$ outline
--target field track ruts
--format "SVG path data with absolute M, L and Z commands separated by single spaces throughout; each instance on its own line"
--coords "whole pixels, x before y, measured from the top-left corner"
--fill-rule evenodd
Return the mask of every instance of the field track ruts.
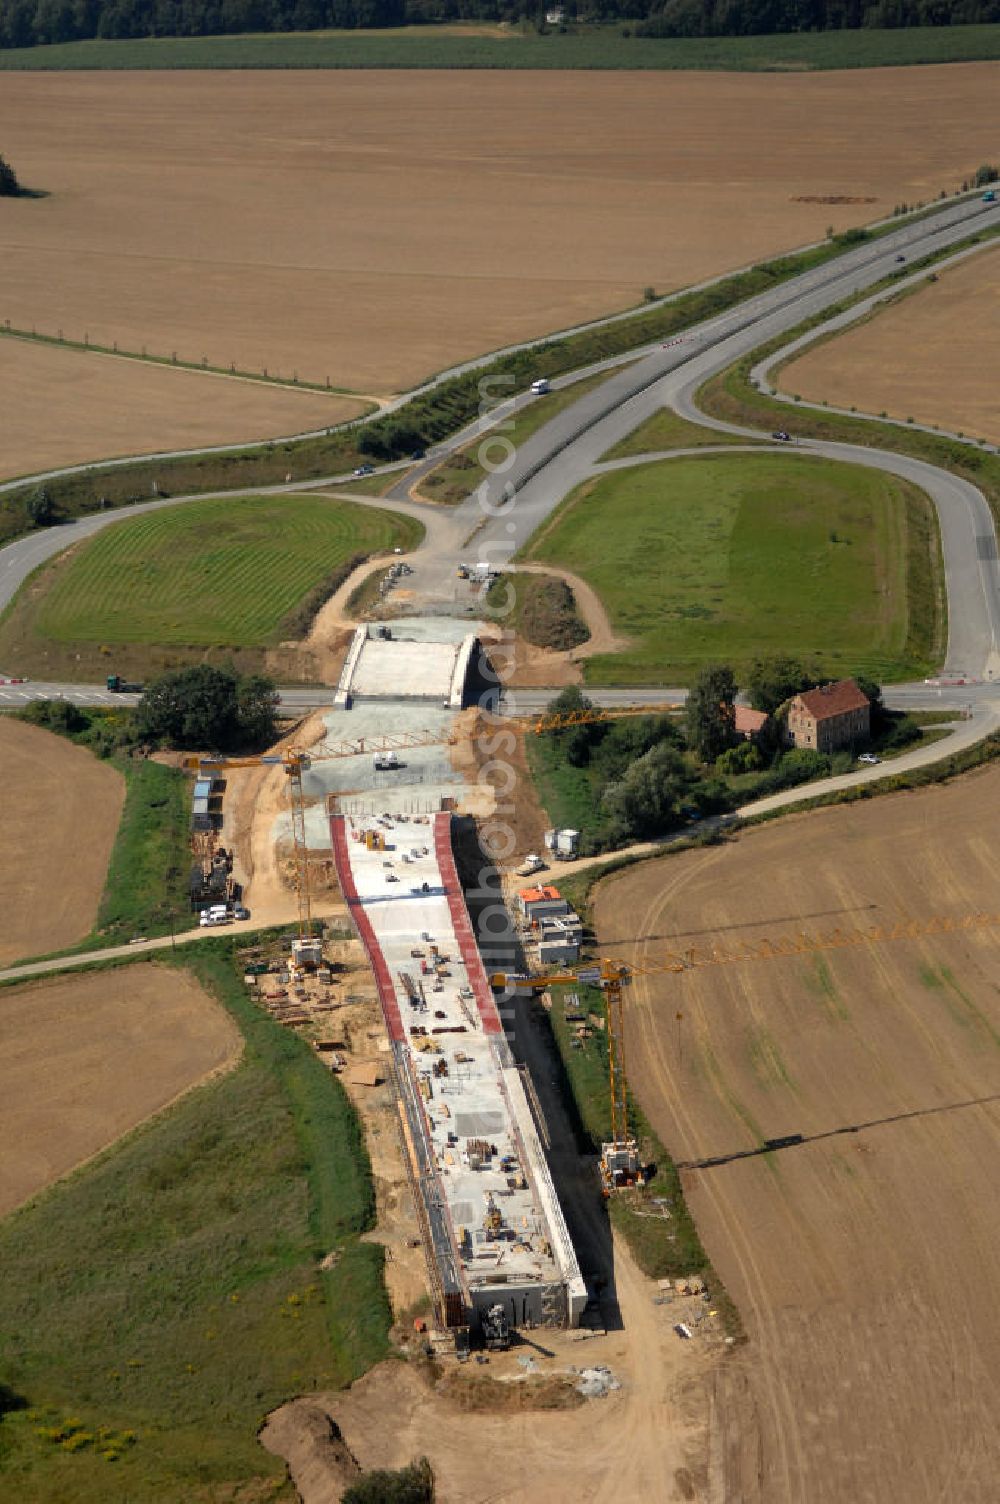
M 0 99 L 0 140 L 25 181 L 51 194 L 4 209 L 2 319 L 104 343 L 271 371 L 370 392 L 397 391 L 460 359 L 640 302 L 645 286 L 667 291 L 891 212 L 898 201 L 932 200 L 995 155 L 1000 113 L 1000 63 L 806 75 L 558 73 L 540 81 L 530 73 L 7 74 Z M 846 196 L 862 202 L 839 206 L 821 200 Z
M 45 730 L 0 715 L 0 762 L 3 782 L 1 839 L 4 860 L 0 868 L 0 965 L 65 948 L 85 938 L 94 925 L 124 801 L 125 785 L 121 773 L 89 752 Z
M 6 1213 L 164 1107 L 205 1076 L 234 1062 L 243 1047 L 241 1034 L 224 1010 L 182 969 L 146 964 L 119 970 L 64 976 L 4 990 L 0 997 L 0 1038 L 5 1066 L 0 1122 L 4 1143 L 16 1145 L 17 1153 L 6 1155 L 0 1177 L 0 1214 Z
M 766 1139 L 800 1131 L 803 1145 L 683 1172 L 689 1200 L 711 1257 L 741 1310 L 750 1339 L 715 1383 L 719 1497 L 742 1504 L 843 1504 L 844 1499 L 935 1504 L 957 1497 L 983 1504 L 993 1497 L 1000 1447 L 988 1410 L 1000 1379 L 1000 1275 L 993 1251 L 1000 1228 L 1000 1199 L 992 1171 L 1000 1141 L 1000 1003 L 995 982 L 1000 936 L 991 931 L 937 936 L 640 980 L 632 987 L 627 1026 L 631 1084 L 669 1148 L 682 1161 L 744 1153 Z M 603 949 L 653 960 L 659 949 L 705 941 L 716 932 L 729 941 L 901 918 L 1000 910 L 1000 882 L 981 821 L 1000 795 L 1000 769 L 989 768 L 955 783 L 857 806 L 813 812 L 743 834 L 733 844 L 642 866 L 602 885 L 595 912 Z

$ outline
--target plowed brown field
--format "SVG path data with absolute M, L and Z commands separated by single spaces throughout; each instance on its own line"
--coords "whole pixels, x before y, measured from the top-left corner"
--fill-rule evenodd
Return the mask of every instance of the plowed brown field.
M 0 342 L 0 382 L 4 391 L 4 442 L 0 463 L 3 479 L 43 469 L 138 453 L 267 439 L 333 425 L 367 410 L 349 399 L 306 393 L 49 346 L 5 339 Z
M 1000 1141 L 1000 927 L 987 932 L 884 943 L 636 979 L 627 1002 L 629 1061 L 633 1087 L 668 1147 L 681 1162 L 722 1156 L 726 1163 L 684 1171 L 689 1200 L 710 1255 L 743 1314 L 750 1340 L 722 1369 L 715 1386 L 714 1497 L 742 1504 L 889 1504 L 995 1500 L 1000 1451 L 993 1401 L 1000 1385 L 1000 1195 L 995 1172 Z M 1000 883 L 988 818 L 1000 798 L 1000 769 L 990 768 L 947 786 L 799 816 L 746 833 L 731 844 L 645 865 L 601 885 L 596 920 L 604 948 L 651 961 L 665 948 L 859 926 L 907 917 L 1000 911 Z M 744 1158 L 728 1158 L 790 1133 L 804 1135 L 802 1144 Z
M 233 1062 L 241 1051 L 241 1035 L 227 1013 L 181 969 L 144 964 L 107 972 L 70 975 L 0 991 L 0 1138 L 6 1147 L 0 1165 L 0 1214 L 7 1212 L 159 1110 L 205 1076 Z
M 397 389 L 455 360 L 640 301 L 645 286 L 668 290 L 889 212 L 898 200 L 931 199 L 995 155 L 1000 113 L 1000 64 L 973 64 L 806 75 L 368 72 L 304 73 L 7 74 L 0 97 L 0 141 L 23 180 L 51 197 L 7 202 L 0 237 L 4 274 L 0 319 L 122 346 L 291 374 L 370 392 Z
M 908 418 L 1000 443 L 1000 410 L 996 397 L 997 350 L 1000 345 L 1000 249 L 989 249 L 939 273 L 939 280 L 883 310 L 866 322 L 807 352 L 780 370 L 779 388 L 810 400 L 877 413 L 884 411 L 898 419 Z
M 90 752 L 42 729 L 0 716 L 0 811 L 0 852 L 0 965 L 62 949 L 84 938 L 94 926 L 126 790 L 122 775 Z

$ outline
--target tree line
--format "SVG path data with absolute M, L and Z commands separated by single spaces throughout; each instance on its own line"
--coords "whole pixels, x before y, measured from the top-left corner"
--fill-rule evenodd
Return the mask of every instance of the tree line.
M 136 708 L 121 707 L 110 713 L 82 708 L 63 700 L 34 700 L 27 705 L 22 718 L 81 742 L 98 756 L 130 755 L 162 748 L 222 754 L 261 750 L 271 745 L 277 733 L 278 696 L 273 681 L 260 674 L 240 674 L 233 668 L 201 664 L 167 672 L 147 684 Z
M 525 21 L 544 27 L 547 0 L 0 0 L 0 47 L 27 47 L 93 38 L 115 39 L 389 27 L 461 20 Z M 717 37 L 847 29 L 980 24 L 1000 21 L 1000 0 L 564 0 L 565 22 L 623 22 L 639 37 Z
M 580 823 L 582 855 L 591 855 L 660 836 L 707 817 L 722 815 L 745 803 L 816 778 L 851 770 L 856 749 L 845 748 L 827 755 L 810 748 L 789 746 L 785 734 L 785 715 L 792 696 L 825 680 L 819 667 L 785 655 L 754 660 L 738 676 L 729 664 L 709 665 L 695 677 L 680 720 L 665 715 L 586 722 L 538 737 L 543 766 L 568 768 L 576 802 L 575 823 Z M 900 749 L 920 738 L 920 729 L 910 718 L 883 706 L 879 683 L 858 672 L 853 677 L 871 705 L 871 737 L 880 752 Z M 753 708 L 764 712 L 770 719 L 751 742 L 735 730 L 735 705 L 740 691 Z M 576 686 L 565 689 L 548 707 L 548 714 L 594 710 L 595 706 Z

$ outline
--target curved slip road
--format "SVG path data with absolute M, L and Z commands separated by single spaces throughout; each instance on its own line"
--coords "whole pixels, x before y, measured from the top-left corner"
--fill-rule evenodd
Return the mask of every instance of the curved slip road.
M 655 412 L 667 404 L 704 426 L 728 428 L 693 409 L 692 394 L 703 381 L 755 348 L 842 299 L 864 290 L 896 270 L 896 255 L 917 257 L 944 250 L 996 216 L 998 208 L 976 199 L 898 228 L 693 328 L 676 341 L 625 357 L 631 364 L 543 426 L 515 452 L 508 468 L 491 476 L 478 492 L 453 509 L 408 502 L 432 530 L 411 583 L 426 611 L 456 609 L 458 561 L 473 559 L 506 565 L 575 485 L 599 472 L 601 456 Z M 981 493 L 949 473 L 906 457 L 860 447 L 802 441 L 794 449 L 881 467 L 912 479 L 932 495 L 941 516 L 949 601 L 950 635 L 946 677 L 1000 678 L 1000 597 L 993 523 Z M 31 571 L 47 558 L 123 516 L 189 499 L 172 497 L 87 517 L 69 526 L 31 535 L 0 550 L 0 610 Z M 92 703 L 110 698 L 101 687 L 60 684 L 0 688 L 0 704 L 51 693 Z M 329 702 L 328 691 L 288 689 L 281 698 L 292 710 Z M 458 448 L 484 426 L 477 420 L 419 468 L 431 467 L 443 452 Z M 332 477 L 323 481 L 266 488 L 263 494 L 317 489 L 349 477 Z M 522 393 L 490 415 L 495 423 L 526 400 Z M 394 504 L 393 491 L 383 498 L 364 498 L 368 505 Z M 972 697 L 963 687 L 959 702 L 984 696 L 981 688 Z M 923 686 L 911 686 L 909 704 L 922 693 Z M 402 491 L 412 483 L 413 474 L 393 490 Z M 922 703 L 939 703 L 940 695 L 930 694 Z M 552 385 L 569 385 L 581 372 Z
M 956 218 L 954 211 L 872 245 L 868 244 L 818 272 L 812 272 L 690 331 L 682 344 L 655 352 L 586 396 L 526 442 L 507 476 L 496 476 L 460 509 L 479 530 L 469 548 L 479 558 L 503 565 L 523 546 L 569 491 L 598 472 L 602 456 L 660 408 L 670 406 L 696 423 L 760 439 L 760 433 L 709 420 L 693 407 L 693 392 L 707 379 L 762 344 L 894 271 L 901 245 L 914 257 L 940 250 L 969 233 L 969 216 Z M 984 498 L 974 487 L 937 467 L 889 452 L 857 446 L 801 441 L 794 450 L 874 466 L 913 480 L 933 497 L 941 520 L 950 613 L 949 651 L 944 677 L 1000 678 L 1000 600 L 993 521 Z M 988 215 L 992 206 L 979 206 Z

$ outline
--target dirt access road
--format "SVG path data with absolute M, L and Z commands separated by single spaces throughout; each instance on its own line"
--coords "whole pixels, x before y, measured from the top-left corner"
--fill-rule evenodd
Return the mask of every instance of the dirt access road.
M 645 287 L 669 290 L 889 213 L 898 201 L 936 198 L 995 154 L 1000 115 L 1000 64 L 982 64 L 804 75 L 554 73 L 540 89 L 536 74 L 451 72 L 8 74 L 0 100 L 0 140 L 22 179 L 50 196 L 9 202 L 0 239 L 4 268 L 3 318 L 30 327 L 170 355 L 291 375 L 374 394 L 398 390 L 454 361 L 640 302 Z
M 242 1036 L 226 1012 L 181 969 L 145 964 L 113 971 L 68 975 L 0 991 L 0 1054 L 4 1062 L 4 1084 L 0 1104 L 0 1134 L 7 1149 L 0 1164 L 0 1216 L 104 1148 L 209 1075 L 236 1062 L 242 1050 Z
M 750 1345 L 716 1377 L 712 1442 L 718 1497 L 747 1504 L 839 1504 L 850 1498 L 882 1504 L 993 1500 L 1000 1453 L 991 1398 L 1000 1383 L 1000 1269 L 995 1256 L 1000 1210 L 994 1167 L 1000 1141 L 1000 1004 L 996 984 L 1000 928 L 980 933 L 929 937 L 639 978 L 629 991 L 627 1030 L 632 1086 L 671 1152 L 682 1163 L 720 1157 L 723 1163 L 684 1171 L 688 1197 L 707 1250 L 744 1317 Z M 1000 885 L 986 816 L 1000 798 L 1000 769 L 988 768 L 953 784 L 797 816 L 741 834 L 735 842 L 634 869 L 600 886 L 595 919 L 604 951 L 648 961 L 670 948 L 860 926 L 907 917 L 1000 911 Z M 798 1146 L 741 1157 L 770 1138 L 802 1134 Z
M 1000 248 L 982 252 L 939 273 L 937 281 L 879 312 L 873 318 L 806 352 L 781 369 L 778 381 L 780 391 L 846 408 L 853 404 L 863 411 L 915 420 L 1000 443 L 1000 413 L 996 400 L 996 352 L 1000 336 Z
M 339 1474 L 310 1443 L 310 1417 L 318 1402 L 340 1427 L 345 1444 L 364 1469 L 401 1466 L 423 1454 L 432 1462 L 440 1504 L 562 1504 L 577 1498 L 592 1504 L 662 1504 L 666 1500 L 699 1497 L 708 1420 L 707 1376 L 720 1361 L 673 1334 L 669 1306 L 653 1306 L 656 1287 L 641 1275 L 622 1246 L 615 1247 L 616 1286 L 626 1329 L 578 1341 L 570 1334 L 537 1333 L 539 1344 L 555 1355 L 548 1360 L 527 1347 L 543 1374 L 596 1364 L 608 1364 L 622 1384 L 621 1391 L 564 1412 L 522 1411 L 504 1406 L 485 1413 L 468 1411 L 435 1395 L 413 1368 L 400 1361 L 382 1364 L 342 1394 L 326 1394 L 291 1403 L 271 1417 L 262 1439 L 268 1448 L 289 1459 L 304 1504 L 334 1504 L 340 1497 Z M 514 1355 L 492 1359 L 484 1374 L 518 1371 Z
M 0 763 L 3 769 L 0 882 L 0 967 L 19 959 L 65 948 L 85 938 L 94 926 L 125 796 L 125 781 L 120 773 L 85 750 L 45 730 L 0 716 Z

